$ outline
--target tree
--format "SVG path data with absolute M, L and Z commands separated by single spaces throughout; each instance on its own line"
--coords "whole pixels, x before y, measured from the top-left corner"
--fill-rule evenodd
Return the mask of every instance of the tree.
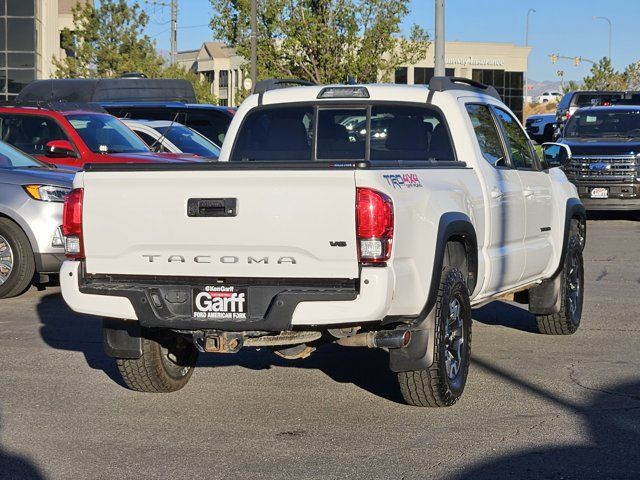
M 562 93 L 567 93 L 579 90 L 583 87 L 582 86 L 579 82 L 572 80 L 570 80 L 564 84 L 562 88 Z
M 259 0 L 258 5 L 258 33 L 257 37 L 258 57 L 258 78 L 296 77 L 319 83 L 343 83 L 349 74 L 361 82 L 372 82 L 391 79 L 392 72 L 400 65 L 414 62 L 426 56 L 429 43 L 427 33 L 417 25 L 413 26 L 409 39 L 399 37 L 401 23 L 409 12 L 409 0 Z M 236 48 L 239 55 L 250 59 L 250 0 L 210 0 L 214 10 L 211 25 L 215 37 Z
M 182 79 L 187 80 L 192 83 L 195 91 L 197 101 L 200 103 L 207 103 L 217 105 L 219 100 L 211 92 L 211 84 L 202 78 L 196 73 L 187 70 L 178 65 L 174 65 L 163 69 L 158 76 L 162 78 Z
M 583 79 L 583 88 L 589 90 L 624 90 L 626 87 L 625 75 L 613 69 L 610 58 L 603 57 L 598 63 L 593 65 L 590 72 L 592 74 Z
M 624 75 L 625 80 L 627 89 L 636 91 L 640 90 L 640 61 L 631 64 L 625 68 Z
M 153 41 L 143 31 L 149 20 L 147 15 L 136 2 L 130 7 L 125 0 L 102 0 L 97 8 L 90 2 L 80 2 L 72 9 L 73 21 L 73 29 L 65 28 L 62 32 L 62 48 L 72 54 L 63 59 L 54 58 L 53 63 L 56 68 L 57 78 L 74 77 L 114 77 L 126 72 L 141 72 L 150 77 L 157 77 L 160 73 L 163 60 L 157 53 Z

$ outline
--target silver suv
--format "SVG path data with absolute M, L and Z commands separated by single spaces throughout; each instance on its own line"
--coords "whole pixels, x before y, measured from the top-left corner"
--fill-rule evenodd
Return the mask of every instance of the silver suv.
M 49 274 L 57 274 L 64 257 L 64 240 L 61 230 L 64 197 L 70 190 L 73 177 L 73 172 L 46 165 L 3 142 L 0 142 L 0 299 L 19 295 L 27 289 L 34 279 L 34 275 L 38 273 L 40 282 L 47 282 Z

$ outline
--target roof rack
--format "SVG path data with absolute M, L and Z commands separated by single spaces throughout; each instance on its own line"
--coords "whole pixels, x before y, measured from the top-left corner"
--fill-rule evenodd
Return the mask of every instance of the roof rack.
M 286 88 L 294 86 L 312 86 L 316 85 L 315 83 L 300 79 L 268 79 L 257 82 L 253 91 L 254 94 L 261 94 L 271 90 Z
M 23 107 L 27 107 L 57 111 L 69 111 L 78 110 L 104 113 L 108 112 L 98 104 L 94 103 L 76 102 L 49 101 L 43 100 L 33 100 L 15 101 L 0 102 L 0 106 Z
M 500 100 L 502 99 L 496 89 L 492 86 L 486 85 L 471 79 L 460 77 L 454 77 L 438 76 L 431 79 L 429 83 L 429 89 L 434 91 L 463 90 L 486 94 Z

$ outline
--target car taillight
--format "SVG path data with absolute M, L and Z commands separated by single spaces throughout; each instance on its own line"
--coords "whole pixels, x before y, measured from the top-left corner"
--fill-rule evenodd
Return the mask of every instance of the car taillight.
M 367 188 L 357 188 L 356 195 L 356 221 L 359 261 L 361 263 L 382 263 L 390 259 L 394 230 L 393 204 L 391 198 L 380 192 Z
M 82 228 L 82 217 L 83 189 L 74 189 L 65 197 L 63 213 L 63 223 L 62 230 L 65 237 L 65 252 L 67 256 L 72 259 L 84 259 L 83 233 Z

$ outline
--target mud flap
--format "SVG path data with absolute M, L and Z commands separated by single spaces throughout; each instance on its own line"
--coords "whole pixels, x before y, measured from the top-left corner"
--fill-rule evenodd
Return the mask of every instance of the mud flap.
M 434 356 L 435 314 L 435 307 L 432 310 L 423 321 L 415 325 L 408 325 L 407 329 L 411 331 L 411 340 L 407 346 L 403 348 L 390 349 L 389 354 L 390 368 L 394 373 L 425 369 L 432 365 Z
M 561 306 L 562 274 L 562 270 L 551 279 L 543 281 L 539 286 L 529 289 L 529 311 L 534 314 L 541 315 L 548 315 L 560 312 Z
M 127 320 L 123 320 L 108 318 L 103 319 L 103 343 L 105 352 L 109 357 L 136 359 L 142 357 L 142 347 L 141 330 L 138 322 Z

